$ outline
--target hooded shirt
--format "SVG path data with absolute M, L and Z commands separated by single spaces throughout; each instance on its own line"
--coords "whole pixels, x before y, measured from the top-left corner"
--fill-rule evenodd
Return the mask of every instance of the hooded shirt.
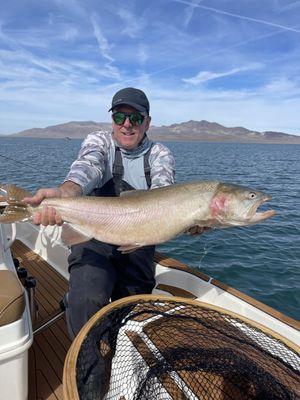
M 111 132 L 105 131 L 96 131 L 89 134 L 82 144 L 77 158 L 73 163 L 67 176 L 65 181 L 71 181 L 81 186 L 84 195 L 89 195 L 94 189 L 103 187 L 112 177 L 112 173 L 115 156 L 116 143 Z M 154 143 L 145 135 L 139 146 L 131 150 L 127 150 L 120 147 L 124 171 L 123 179 L 136 189 L 148 189 L 144 169 L 144 155 L 151 147 L 149 158 L 151 185 L 150 189 L 173 184 L 175 179 L 175 160 L 170 150 L 164 145 L 158 142 Z

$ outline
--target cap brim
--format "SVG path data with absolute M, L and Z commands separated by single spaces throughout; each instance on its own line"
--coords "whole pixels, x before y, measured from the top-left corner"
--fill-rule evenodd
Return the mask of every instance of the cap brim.
M 143 112 L 147 112 L 148 114 L 148 109 L 138 104 L 132 102 L 128 102 L 129 101 L 125 102 L 121 102 L 112 107 L 108 110 L 109 112 L 113 110 L 113 109 L 118 107 L 122 105 L 126 105 L 130 106 L 134 108 L 138 111 Z

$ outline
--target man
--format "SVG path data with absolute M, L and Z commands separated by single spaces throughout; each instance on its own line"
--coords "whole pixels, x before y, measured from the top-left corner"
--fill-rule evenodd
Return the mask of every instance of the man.
M 119 196 L 122 191 L 136 189 L 149 189 L 174 184 L 174 175 L 175 161 L 169 149 L 162 144 L 150 142 L 146 133 L 151 122 L 149 102 L 144 92 L 135 88 L 126 88 L 117 92 L 113 97 L 111 107 L 113 132 L 97 131 L 89 134 L 83 142 L 77 159 L 72 165 L 64 183 L 59 188 L 41 189 L 31 198 L 23 199 L 31 204 L 37 205 L 46 197 L 66 197 L 86 195 L 103 196 Z M 69 258 L 69 269 L 70 275 L 67 312 L 68 329 L 71 337 L 75 337 L 81 328 L 95 312 L 112 300 L 131 295 L 145 293 L 151 293 L 155 284 L 153 259 L 155 246 L 147 246 L 127 254 L 120 253 L 115 246 L 92 239 L 88 242 L 72 246 Z M 36 213 L 33 223 L 45 225 L 62 224 L 61 217 L 51 208 L 45 208 L 42 213 Z

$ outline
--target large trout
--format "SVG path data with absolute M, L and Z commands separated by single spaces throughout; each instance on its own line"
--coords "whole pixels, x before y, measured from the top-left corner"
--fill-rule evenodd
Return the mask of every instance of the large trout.
M 235 185 L 212 181 L 201 181 L 197 182 L 177 184 L 147 191 L 133 191 L 124 193 L 121 197 L 86 197 L 54 198 L 45 199 L 38 207 L 33 207 L 22 202 L 23 197 L 28 197 L 28 193 L 13 185 L 9 185 L 5 188 L 7 206 L 0 218 L 0 223 L 7 223 L 31 220 L 34 213 L 44 206 L 54 207 L 61 216 L 64 222 L 62 229 L 62 240 L 67 244 L 73 244 L 83 242 L 93 238 L 111 244 L 118 245 L 120 251 L 129 251 L 143 246 L 157 244 L 165 242 L 196 226 L 207 227 L 221 227 L 243 226 L 255 224 L 272 216 L 276 213 L 272 210 L 259 213 L 256 209 L 263 203 L 272 198 L 262 192 Z

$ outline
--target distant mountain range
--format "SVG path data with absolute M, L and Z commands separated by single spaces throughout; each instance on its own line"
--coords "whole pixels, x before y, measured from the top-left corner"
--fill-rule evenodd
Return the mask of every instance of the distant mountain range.
M 165 126 L 152 126 L 149 131 L 149 137 L 154 140 L 167 141 L 207 141 L 261 143 L 281 143 L 300 144 L 300 136 L 293 135 L 280 132 L 267 131 L 265 132 L 260 132 L 249 130 L 243 127 L 226 127 L 214 122 L 189 120 L 191 121 Z M 65 138 L 69 139 L 78 138 L 84 138 L 88 133 L 98 130 L 111 130 L 111 123 L 98 123 L 91 121 L 72 121 L 67 123 L 51 126 L 44 128 L 34 128 L 16 133 L 8 136 L 15 137 L 48 138 Z

